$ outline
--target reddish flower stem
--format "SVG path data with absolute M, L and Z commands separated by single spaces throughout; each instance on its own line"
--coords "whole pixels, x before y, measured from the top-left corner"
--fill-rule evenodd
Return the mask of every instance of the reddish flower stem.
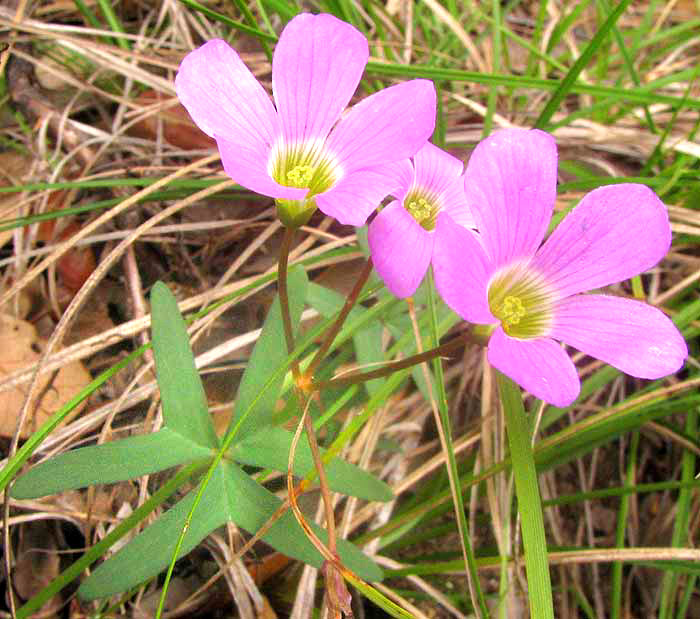
M 310 382 L 316 369 L 325 356 L 344 323 L 349 313 L 356 303 L 360 293 L 370 274 L 372 269 L 372 259 L 368 258 L 363 269 L 353 287 L 334 323 L 325 334 L 323 342 L 313 358 L 305 373 L 306 378 Z
M 295 394 L 304 411 L 302 418 L 313 460 L 319 479 L 319 485 L 324 507 L 326 523 L 328 534 L 328 548 L 334 555 L 336 552 L 336 527 L 332 501 L 327 476 L 323 464 L 311 417 L 306 409 L 308 405 L 311 394 L 305 394 L 301 387 L 302 381 L 298 361 L 294 361 L 291 368 L 295 386 Z M 295 232 L 294 228 L 286 227 L 280 252 L 278 267 L 278 287 L 282 319 L 287 347 L 289 354 L 293 352 L 295 345 L 289 305 L 287 278 L 288 257 L 293 243 Z
M 388 363 L 380 368 L 365 372 L 352 372 L 329 380 L 312 382 L 311 387 L 315 390 L 320 390 L 332 387 L 362 383 L 377 378 L 383 377 L 399 371 L 452 352 L 469 341 L 483 346 L 483 342 L 468 333 L 456 337 L 448 342 L 432 349 L 405 358 L 398 361 Z

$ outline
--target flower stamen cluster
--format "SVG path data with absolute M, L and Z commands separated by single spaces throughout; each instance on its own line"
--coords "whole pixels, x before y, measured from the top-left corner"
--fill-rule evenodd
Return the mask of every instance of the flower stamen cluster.
M 299 200 L 293 200 L 277 198 L 276 202 L 280 218 L 285 224 L 294 227 L 305 222 L 317 208 L 315 197 L 331 188 L 342 174 L 339 165 L 330 157 L 325 157 L 319 152 L 320 148 L 317 145 L 305 148 L 281 148 L 274 152 L 270 161 L 269 174 L 280 186 L 302 189 L 308 189 L 306 196 Z
M 521 339 L 529 339 L 546 335 L 551 324 L 553 300 L 553 296 L 549 291 L 541 276 L 521 266 L 516 266 L 502 271 L 493 276 L 488 287 L 488 304 L 492 314 L 500 320 L 502 328 L 509 336 Z
M 462 175 L 463 167 L 462 162 L 443 150 L 428 142 L 411 159 L 404 162 L 399 170 L 399 183 L 393 194 L 397 199 L 381 210 L 369 226 L 368 239 L 374 267 L 392 293 L 400 297 L 408 297 L 415 293 L 431 263 L 434 245 L 440 242 L 436 235 L 436 226 L 440 213 L 449 213 L 454 220 L 465 226 L 473 227 L 474 222 L 466 202 Z
M 407 211 L 422 228 L 429 231 L 434 230 L 437 218 L 440 208 L 437 198 L 424 192 L 416 191 L 411 191 L 404 199 L 404 206 Z

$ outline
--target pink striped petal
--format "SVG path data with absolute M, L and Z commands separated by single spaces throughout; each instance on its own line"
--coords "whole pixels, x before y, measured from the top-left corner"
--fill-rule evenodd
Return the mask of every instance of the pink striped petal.
M 261 144 L 230 141 L 218 138 L 217 143 L 225 172 L 239 184 L 254 192 L 274 198 L 300 200 L 306 196 L 308 189 L 301 189 L 283 186 L 274 181 L 261 161 L 266 161 L 269 154 Z
M 279 120 L 271 101 L 264 89 L 241 60 L 237 53 L 223 40 L 212 40 L 187 55 L 181 63 L 175 81 L 177 95 L 198 127 L 209 136 L 243 145 L 257 152 L 269 154 L 271 148 L 280 134 Z M 266 157 L 257 162 L 260 169 L 265 170 L 267 163 Z
M 450 186 L 462 174 L 464 166 L 461 161 L 428 141 L 414 156 L 413 159 L 415 171 L 415 182 L 416 186 L 439 195 Z
M 324 140 L 350 100 L 359 82 L 369 55 L 367 40 L 359 31 L 352 26 L 328 14 L 314 15 L 307 13 L 296 16 L 287 24 L 274 51 L 272 74 L 273 93 L 282 126 L 286 144 L 296 144 L 307 141 Z
M 506 334 L 499 326 L 491 336 L 488 347 L 488 359 L 491 365 L 512 379 L 536 397 L 557 407 L 566 407 L 574 401 L 580 392 L 580 382 L 575 366 L 566 352 L 557 342 L 548 338 L 539 338 L 528 340 L 515 339 Z
M 392 294 L 400 298 L 409 297 L 415 292 L 422 280 L 430 263 L 433 247 L 433 234 L 420 226 L 398 201 L 394 201 L 382 210 L 370 224 L 368 231 L 368 240 L 374 267 Z
M 343 224 L 357 226 L 364 225 L 368 217 L 380 204 L 385 197 L 398 192 L 406 172 L 406 166 L 411 166 L 408 159 L 354 172 L 344 177 L 329 190 L 314 197 L 319 209 L 327 215 L 333 217 Z
M 492 324 L 498 322 L 489 309 L 487 295 L 488 282 L 493 269 L 477 234 L 453 221 L 448 214 L 442 213 L 438 216 L 432 258 L 436 287 L 440 295 L 447 305 L 468 322 L 484 324 Z
M 470 228 L 476 228 L 476 223 L 466 199 L 463 177 L 460 176 L 448 186 L 443 191 L 441 199 L 442 211 L 449 215 L 453 221 L 462 226 Z
M 395 161 L 413 156 L 432 134 L 435 122 L 436 100 L 435 88 L 431 81 L 419 79 L 406 82 L 384 89 L 360 101 L 335 127 L 328 138 L 327 147 L 345 171 L 350 172 L 386 162 Z
M 496 132 L 478 144 L 470 157 L 465 174 L 465 193 L 478 229 L 483 236 L 483 242 L 495 266 L 500 267 L 517 259 L 531 257 L 540 245 L 548 226 L 556 197 L 557 157 L 555 140 L 548 134 L 538 130 L 505 129 Z
M 407 158 L 390 165 L 400 166 L 398 174 L 398 189 L 392 192 L 392 196 L 402 201 L 406 196 L 413 185 L 415 177 L 415 169 L 412 160 Z
M 474 227 L 474 221 L 467 203 L 462 175 L 464 167 L 462 162 L 445 151 L 428 142 L 416 154 L 413 158 L 415 170 L 415 187 L 421 188 L 437 196 L 441 210 L 448 213 L 453 220 L 463 226 Z
M 641 184 L 620 184 L 602 187 L 588 193 L 581 202 L 557 227 L 535 257 L 533 266 L 541 270 L 562 297 L 604 286 L 627 279 L 651 268 L 659 262 L 670 246 L 671 234 L 666 207 L 651 189 Z
M 688 353 L 685 341 L 670 319 L 655 307 L 639 301 L 605 295 L 590 294 L 573 296 L 559 301 L 555 310 L 555 321 L 550 335 L 561 340 L 575 348 L 607 363 L 632 376 L 650 379 L 656 379 L 673 373 L 681 368 Z

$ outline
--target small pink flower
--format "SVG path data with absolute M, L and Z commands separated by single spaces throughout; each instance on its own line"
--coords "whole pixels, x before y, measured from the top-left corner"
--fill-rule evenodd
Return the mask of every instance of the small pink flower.
M 176 79 L 176 93 L 200 129 L 216 139 L 226 173 L 246 188 L 276 199 L 281 216 L 294 226 L 304 223 L 316 208 L 346 224 L 362 225 L 376 206 L 396 185 L 398 172 L 395 163 L 413 155 L 427 140 L 434 128 L 436 101 L 434 85 L 429 80 L 414 80 L 387 88 L 364 99 L 340 118 L 357 86 L 368 59 L 368 42 L 358 30 L 330 15 L 301 14 L 290 21 L 281 34 L 272 62 L 272 84 L 274 103 L 234 50 L 223 40 L 213 40 L 187 55 L 182 61 Z
M 407 297 L 412 295 L 421 283 L 432 257 L 434 244 L 440 242 L 435 233 L 436 220 L 439 212 L 446 212 L 459 224 L 473 227 L 474 223 L 466 203 L 462 175 L 463 163 L 429 142 L 415 154 L 412 161 L 406 160 L 402 162 L 399 189 L 391 193 L 398 199 L 383 208 L 369 226 L 368 240 L 374 267 L 390 291 L 398 297 Z
M 437 289 L 448 305 L 469 322 L 497 325 L 488 344 L 489 363 L 536 396 L 556 406 L 568 406 L 580 392 L 580 382 L 574 364 L 556 339 L 634 376 L 653 380 L 678 371 L 687 356 L 686 343 L 671 321 L 658 309 L 638 301 L 608 295 L 580 293 L 630 278 L 655 266 L 667 252 L 672 238 L 666 208 L 653 191 L 638 183 L 605 186 L 588 193 L 542 245 L 555 201 L 557 164 L 556 144 L 549 134 L 536 130 L 502 130 L 481 142 L 472 153 L 465 175 L 465 193 L 479 233 L 474 234 L 441 213 L 436 224 L 441 243 L 435 246 L 433 259 Z

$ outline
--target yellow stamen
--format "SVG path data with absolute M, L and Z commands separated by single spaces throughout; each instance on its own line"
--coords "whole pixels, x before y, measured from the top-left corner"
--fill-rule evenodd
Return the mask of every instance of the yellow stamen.
M 521 265 L 508 268 L 493 277 L 489 285 L 488 296 L 490 309 L 494 316 L 500 320 L 502 328 L 508 335 L 522 339 L 528 339 L 545 335 L 551 325 L 554 297 L 541 276 Z
M 286 172 L 287 186 L 302 188 L 310 187 L 309 186 L 315 174 L 315 168 L 310 165 L 298 165 Z
M 513 296 L 507 296 L 503 302 L 502 309 L 501 311 L 503 324 L 508 326 L 518 324 L 527 313 L 522 301 L 519 297 Z
M 421 195 L 416 192 L 411 192 L 404 200 L 404 206 L 408 213 L 426 230 L 434 230 L 436 223 L 436 219 L 439 212 L 439 207 L 434 199 L 429 196 Z

